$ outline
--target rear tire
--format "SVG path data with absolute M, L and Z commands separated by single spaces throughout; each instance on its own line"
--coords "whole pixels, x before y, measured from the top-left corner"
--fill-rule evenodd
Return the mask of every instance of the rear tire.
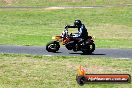
M 92 46 L 90 48 L 90 52 L 94 52 L 95 48 L 95 44 L 93 43 L 89 46 Z
M 89 45 L 89 49 L 87 50 L 82 50 L 83 54 L 92 54 L 93 51 L 94 53 L 95 48 L 95 44 L 93 43 Z
M 60 47 L 59 42 L 55 41 L 53 41 L 49 42 L 46 46 L 46 50 L 49 52 L 54 52 L 58 51 Z

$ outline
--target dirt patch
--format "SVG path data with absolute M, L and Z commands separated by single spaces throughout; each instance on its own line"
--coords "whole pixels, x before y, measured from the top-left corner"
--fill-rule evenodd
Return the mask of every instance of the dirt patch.
M 4 3 L 8 4 L 12 4 L 14 0 L 3 0 Z
M 48 7 L 44 9 L 49 10 L 54 10 L 61 9 L 65 9 L 65 7 Z
M 81 2 L 81 0 L 63 0 L 63 2 Z M 54 2 L 61 2 L 61 0 L 49 0 L 47 1 Z

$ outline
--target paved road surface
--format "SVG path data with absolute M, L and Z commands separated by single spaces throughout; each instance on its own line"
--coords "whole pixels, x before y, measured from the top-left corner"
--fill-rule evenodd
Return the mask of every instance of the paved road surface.
M 12 9 L 17 8 L 15 9 L 29 8 L 33 9 L 34 8 L 61 8 L 59 9 L 65 8 L 63 9 L 72 8 L 105 8 L 118 7 L 122 7 L 127 6 L 131 7 L 132 5 L 132 4 L 117 4 L 113 5 L 104 5 L 90 6 L 0 6 L 0 8 L 5 9 Z
M 52 56 L 52 55 L 55 56 L 53 55 L 58 56 L 56 55 L 61 56 L 84 56 L 81 51 L 77 52 L 70 51 L 65 48 L 66 47 L 61 47 L 59 51 L 56 53 L 47 52 L 45 49 L 45 46 L 18 46 L 4 45 L 0 45 L 0 53 L 10 53 L 21 54 L 25 54 L 40 55 L 45 55 L 49 56 L 47 55 Z M 95 52 L 91 55 L 84 55 L 87 56 L 104 56 L 108 57 L 121 58 L 131 58 L 132 60 L 132 49 L 116 49 L 100 48 L 96 48 Z

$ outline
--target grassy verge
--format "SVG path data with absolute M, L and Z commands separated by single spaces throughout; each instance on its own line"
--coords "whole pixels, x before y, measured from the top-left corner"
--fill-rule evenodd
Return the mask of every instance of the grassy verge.
M 80 87 L 76 82 L 75 79 L 77 72 L 77 68 L 81 65 L 87 68 L 87 73 L 101 74 L 105 73 L 106 75 L 107 73 L 110 74 L 115 73 L 120 74 L 118 73 L 127 74 L 125 73 L 130 74 L 132 75 L 132 66 L 131 68 L 132 60 L 130 59 L 120 59 L 101 57 L 76 57 L 56 56 L 52 57 L 48 56 L 39 56 L 21 55 L 1 54 L 0 55 L 0 87 L 3 88 L 7 87 L 10 88 L 35 88 L 60 88 L 60 87 L 67 88 L 98 88 L 123 88 L 123 87 L 130 88 L 132 85 L 132 84 L 91 84 L 85 85 Z
M 132 16 L 131 7 L 117 7 L 115 8 L 104 8 L 84 9 L 64 9 L 60 10 L 40 9 L 0 9 L 0 44 L 4 44 L 23 45 L 44 45 L 49 41 L 50 41 L 52 36 L 60 34 L 63 30 L 64 26 L 67 24 L 73 24 L 74 19 L 81 19 L 86 26 L 87 26 L 89 33 L 89 35 L 95 36 L 95 39 L 97 47 L 101 47 L 120 48 L 132 48 L 131 43 L 132 45 L 132 21 L 131 23 Z M 75 33 L 78 30 L 74 30 Z
M 86 6 L 101 5 L 109 5 L 124 4 L 132 4 L 132 1 L 130 0 L 0 0 L 0 5 L 5 6 Z

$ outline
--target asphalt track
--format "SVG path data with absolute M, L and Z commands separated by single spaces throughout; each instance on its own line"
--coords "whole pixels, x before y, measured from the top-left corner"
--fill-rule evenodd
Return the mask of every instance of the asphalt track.
M 1 9 L 19 9 L 26 8 L 26 9 L 30 8 L 28 9 L 32 8 L 30 9 L 37 8 L 45 8 L 45 9 L 49 8 L 53 8 L 60 9 L 58 8 L 62 9 L 75 8 L 105 8 L 118 7 L 122 7 L 127 6 L 131 7 L 132 5 L 132 4 L 117 4 L 113 5 L 104 5 L 90 6 L 0 6 Z
M 132 49 L 117 49 L 101 48 L 96 48 L 96 50 L 92 53 L 94 54 L 88 55 L 83 55 L 81 51 L 75 52 L 67 50 L 65 47 L 61 47 L 59 51 L 55 53 L 48 52 L 46 51 L 45 46 L 20 46 L 4 45 L 0 45 L 0 53 L 6 53 L 10 54 L 8 53 L 17 54 L 25 54 L 38 55 L 53 56 L 103 56 L 110 57 L 119 58 L 128 59 L 132 59 Z

